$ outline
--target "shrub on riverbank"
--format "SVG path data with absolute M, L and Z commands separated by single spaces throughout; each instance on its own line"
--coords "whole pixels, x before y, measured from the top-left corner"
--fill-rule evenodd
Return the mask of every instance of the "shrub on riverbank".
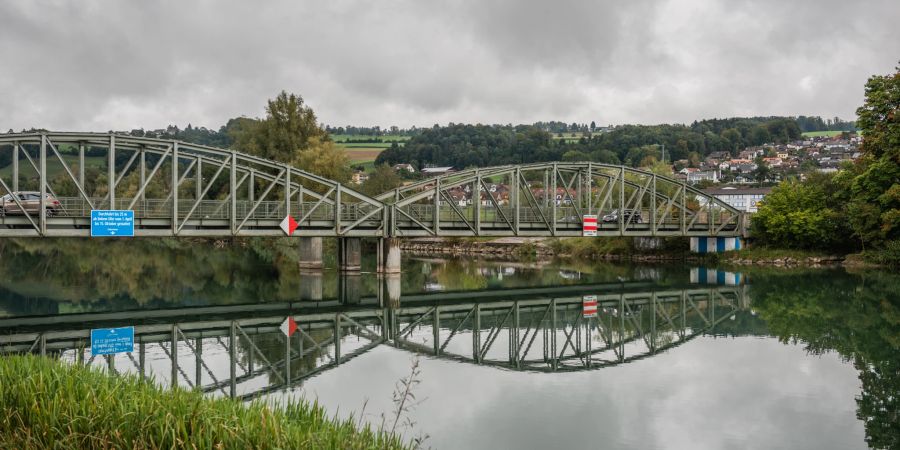
M 96 449 L 119 448 L 138 449 L 177 448 L 210 449 L 254 448 L 263 449 L 304 448 L 405 448 L 399 440 L 360 426 L 353 419 L 341 421 L 329 417 L 320 406 L 305 402 L 293 403 L 274 408 L 259 402 L 247 404 L 227 398 L 213 399 L 192 391 L 178 390 L 168 391 L 130 376 L 113 377 L 91 369 L 33 356 L 9 356 L 0 359 L 0 448 L 33 449 L 65 448 L 70 449 Z
M 900 240 L 893 240 L 886 243 L 883 248 L 869 250 L 864 253 L 865 259 L 870 262 L 881 265 L 895 267 L 900 267 Z

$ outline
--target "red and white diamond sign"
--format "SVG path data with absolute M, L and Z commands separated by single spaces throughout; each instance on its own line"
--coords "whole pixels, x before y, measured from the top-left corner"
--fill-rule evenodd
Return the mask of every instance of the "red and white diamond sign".
M 597 317 L 598 313 L 598 297 L 595 295 L 588 295 L 583 297 L 583 317 L 588 318 Z
M 298 227 L 298 223 L 291 216 L 287 216 L 280 224 L 281 229 L 290 237 Z
M 583 236 L 588 237 L 593 237 L 597 236 L 597 215 L 583 215 Z
M 292 317 L 287 317 L 284 321 L 279 327 L 282 332 L 288 337 L 290 337 L 294 334 L 297 329 L 297 325 L 295 321 Z

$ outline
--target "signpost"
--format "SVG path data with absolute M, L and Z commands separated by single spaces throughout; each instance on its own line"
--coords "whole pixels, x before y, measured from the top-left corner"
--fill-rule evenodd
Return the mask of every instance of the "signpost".
M 291 236 L 297 228 L 298 224 L 293 217 L 287 215 L 280 224 L 281 229 L 289 236 Z
M 588 237 L 597 237 L 597 215 L 583 215 L 583 236 Z
M 116 328 L 94 329 L 91 330 L 91 351 L 92 355 L 106 355 L 111 354 L 133 352 L 134 348 L 134 326 Z
M 597 317 L 598 313 L 598 295 L 587 295 L 583 297 L 583 317 L 588 318 Z
M 134 237 L 134 210 L 91 210 L 91 237 Z

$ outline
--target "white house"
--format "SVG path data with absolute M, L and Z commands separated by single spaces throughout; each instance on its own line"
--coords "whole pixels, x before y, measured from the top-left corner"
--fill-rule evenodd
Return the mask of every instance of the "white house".
M 707 180 L 711 181 L 715 183 L 719 181 L 719 174 L 717 170 L 711 170 L 707 171 L 702 171 L 692 172 L 687 174 L 687 182 L 690 184 L 695 184 L 703 180 Z
M 745 188 L 726 187 L 722 188 L 716 188 L 706 189 L 701 192 L 712 196 L 730 205 L 735 208 L 744 212 L 755 213 L 758 209 L 758 205 L 764 198 L 767 194 L 771 192 L 772 188 Z

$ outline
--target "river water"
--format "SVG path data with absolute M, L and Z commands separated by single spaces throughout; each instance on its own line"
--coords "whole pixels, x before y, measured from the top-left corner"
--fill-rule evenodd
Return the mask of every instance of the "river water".
M 887 272 L 834 269 L 724 269 L 675 265 L 500 261 L 405 256 L 402 278 L 378 278 L 366 259 L 361 276 L 341 276 L 332 268 L 314 274 L 297 270 L 295 250 L 281 242 L 248 241 L 240 246 L 189 243 L 172 240 L 92 243 L 80 241 L 0 241 L 0 348 L 3 352 L 32 351 L 118 373 L 144 374 L 161 384 L 202 389 L 210 394 L 277 403 L 301 398 L 314 399 L 339 417 L 357 417 L 377 427 L 393 429 L 432 448 L 797 449 L 898 448 L 898 395 L 900 379 L 900 276 Z M 109 357 L 91 355 L 90 329 L 135 326 L 136 351 Z M 289 315 L 300 328 L 287 341 L 279 327 Z

